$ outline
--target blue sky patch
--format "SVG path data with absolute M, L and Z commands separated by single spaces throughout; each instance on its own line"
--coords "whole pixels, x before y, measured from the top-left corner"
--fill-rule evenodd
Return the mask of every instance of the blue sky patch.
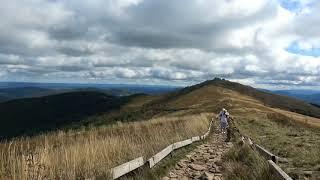
M 301 49 L 299 46 L 297 41 L 296 41 L 292 43 L 286 48 L 286 51 L 291 53 L 296 54 L 307 56 L 319 57 L 320 55 L 320 48 L 316 48 L 306 49 L 308 50 L 304 49 Z
M 301 3 L 301 1 L 299 0 L 278 0 L 281 6 L 286 9 L 292 12 L 298 13 L 302 11 L 304 8 L 308 8 L 312 7 L 315 1 L 314 0 L 310 1 L 307 3 Z
M 301 3 L 297 0 L 279 0 L 280 3 L 282 7 L 291 11 L 295 12 L 300 11 L 302 7 Z

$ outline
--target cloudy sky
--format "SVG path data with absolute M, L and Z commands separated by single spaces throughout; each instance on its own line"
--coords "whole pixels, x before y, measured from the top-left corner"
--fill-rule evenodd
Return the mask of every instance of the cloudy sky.
M 66 82 L 99 83 L 127 83 L 188 85 L 216 77 L 222 77 L 257 87 L 320 88 L 320 1 L 316 0 L 162 0 L 19 0 L 3 0 L 0 7 L 0 81 Z

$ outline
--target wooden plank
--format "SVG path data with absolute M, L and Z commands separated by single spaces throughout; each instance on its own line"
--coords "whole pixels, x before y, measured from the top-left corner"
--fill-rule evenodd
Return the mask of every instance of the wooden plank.
M 257 144 L 254 144 L 259 153 L 265 157 L 269 160 L 271 160 L 276 163 L 278 158 L 278 157 L 273 154 L 261 146 Z
M 192 142 L 195 142 L 200 140 L 200 137 L 198 136 L 193 137 L 191 138 Z
M 177 149 L 183 147 L 192 143 L 193 142 L 201 140 L 199 139 L 204 139 L 209 135 L 212 124 L 212 120 L 209 125 L 208 131 L 203 135 L 201 136 L 196 136 L 189 139 L 183 141 L 177 142 L 168 146 L 164 149 L 149 159 L 148 162 L 151 169 L 154 166 L 168 155 L 175 149 Z M 111 169 L 112 177 L 114 179 L 116 179 L 140 167 L 144 165 L 144 162 L 143 157 L 140 157 L 126 163 L 120 165 Z M 91 178 L 94 179 L 96 178 Z
M 143 157 L 140 157 L 133 160 L 118 166 L 111 169 L 113 179 L 116 179 L 136 169 L 144 165 L 144 162 Z
M 210 131 L 209 131 L 204 134 L 204 138 L 208 138 L 206 137 L 208 136 Z
M 151 168 L 163 159 L 172 152 L 173 148 L 173 145 L 172 144 L 168 146 L 164 149 L 149 159 L 148 161 L 150 168 Z
M 270 164 L 271 169 L 276 176 L 279 180 L 292 180 L 292 178 L 288 175 L 277 165 L 271 160 L 268 160 L 269 166 Z
M 188 139 L 186 140 L 174 143 L 173 145 L 173 149 L 177 149 L 188 145 L 192 143 L 192 139 Z

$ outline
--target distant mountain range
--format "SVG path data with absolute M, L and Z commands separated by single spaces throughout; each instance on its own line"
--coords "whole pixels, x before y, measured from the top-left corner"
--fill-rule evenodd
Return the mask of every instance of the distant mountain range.
M 271 91 L 277 94 L 284 95 L 292 97 L 303 100 L 305 101 L 319 106 L 320 104 L 320 90 L 279 90 L 275 91 Z
M 35 87 L 11 87 L 9 88 L 1 88 L 0 91 L 0 102 L 6 101 L 14 99 L 24 98 L 33 97 L 38 97 L 56 94 L 68 91 L 68 90 L 49 89 L 45 88 Z
M 0 89 L 5 97 L 9 95 L 12 97 L 19 98 L 0 103 L 0 139 L 3 138 L 25 135 L 30 135 L 49 130 L 53 130 L 63 128 L 77 128 L 92 125 L 96 126 L 109 124 L 119 121 L 124 122 L 145 120 L 157 115 L 179 111 L 214 112 L 218 112 L 223 107 L 228 109 L 238 105 L 235 103 L 247 103 L 247 101 L 240 101 L 239 96 L 249 97 L 258 101 L 262 106 L 291 111 L 310 116 L 320 118 L 320 108 L 312 105 L 304 101 L 282 95 L 275 94 L 269 91 L 262 91 L 249 86 L 220 79 L 215 79 L 192 86 L 181 89 L 168 88 L 158 89 L 155 87 L 135 87 L 143 92 L 151 92 L 158 95 L 135 94 L 133 95 L 122 95 L 132 93 L 132 91 L 127 92 L 127 89 L 113 90 L 94 87 L 81 87 L 80 89 L 72 88 L 63 89 L 39 87 L 15 87 L 11 89 L 6 88 Z M 20 98 L 25 96 L 34 96 L 31 98 Z M 156 93 L 169 91 L 160 95 Z M 231 98 L 230 93 L 234 94 Z M 112 95 L 113 92 L 118 95 Z
M 93 91 L 100 92 L 115 96 L 126 96 L 139 93 L 150 94 L 158 94 L 165 93 L 179 89 L 179 87 L 169 86 L 145 85 L 138 85 L 116 84 L 78 84 L 56 83 L 39 83 L 17 82 L 0 82 L 0 102 L 4 102 L 10 100 L 24 98 L 39 97 L 57 94 L 66 92 L 81 91 Z

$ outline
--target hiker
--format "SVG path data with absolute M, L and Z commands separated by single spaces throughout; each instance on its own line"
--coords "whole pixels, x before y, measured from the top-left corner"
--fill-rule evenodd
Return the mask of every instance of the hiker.
M 224 135 L 225 134 L 228 126 L 228 122 L 229 114 L 228 112 L 224 107 L 221 112 L 218 114 L 219 115 L 216 117 L 220 119 L 220 123 L 221 131 Z

